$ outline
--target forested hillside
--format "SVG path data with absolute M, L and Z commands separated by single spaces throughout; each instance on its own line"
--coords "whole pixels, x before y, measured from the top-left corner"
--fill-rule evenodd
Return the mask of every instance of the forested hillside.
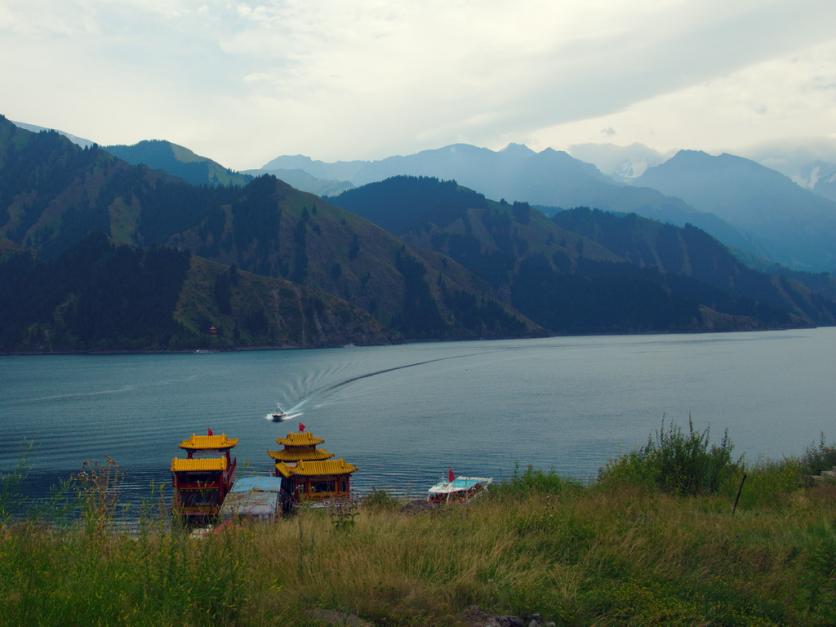
M 699 229 L 584 210 L 561 212 L 550 218 L 524 202 L 495 201 L 457 184 L 430 178 L 396 177 L 324 199 L 298 190 L 270 175 L 258 177 L 242 187 L 195 185 L 142 165 L 131 165 L 95 146 L 80 148 L 55 132 L 32 134 L 2 119 L 0 123 L 0 251 L 4 284 L 3 350 L 50 350 L 169 349 L 210 344 L 219 347 L 270 345 L 316 346 L 405 340 L 521 337 L 554 333 L 597 333 L 781 328 L 835 322 L 836 308 L 818 279 L 805 282 L 756 272 L 741 264 L 725 247 Z

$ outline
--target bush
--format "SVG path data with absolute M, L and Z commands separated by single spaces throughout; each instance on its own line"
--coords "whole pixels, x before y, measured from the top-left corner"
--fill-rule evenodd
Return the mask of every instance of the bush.
M 836 466 L 836 445 L 832 444 L 830 445 L 826 444 L 824 433 L 821 433 L 819 442 L 809 446 L 801 458 L 801 462 L 804 467 L 806 474 L 818 474 L 824 470 L 830 470 Z
M 741 495 L 739 505 L 743 508 L 787 506 L 791 501 L 790 496 L 805 484 L 803 467 L 797 458 L 790 457 L 780 461 L 766 461 L 746 469 L 747 477 Z M 728 487 L 727 495 L 731 500 L 734 496 L 742 478 L 738 476 Z
M 385 490 L 377 489 L 373 489 L 362 501 L 362 507 L 377 510 L 392 510 L 397 509 L 400 505 L 399 501 Z
M 733 444 L 726 431 L 719 445 L 710 445 L 709 427 L 702 432 L 695 431 L 693 423 L 689 417 L 687 434 L 677 425 L 671 424 L 666 428 L 664 420 L 656 433 L 650 436 L 645 446 L 608 464 L 601 472 L 600 481 L 605 483 L 616 482 L 636 484 L 651 488 L 655 487 L 667 493 L 683 495 L 714 494 L 718 492 L 723 484 L 734 476 L 741 468 L 740 461 L 732 461 Z
M 528 466 L 524 472 L 520 473 L 517 467 L 511 479 L 498 484 L 492 491 L 498 495 L 516 494 L 523 496 L 534 494 L 558 494 L 579 492 L 582 488 L 578 482 L 562 478 L 552 470 L 547 472 Z

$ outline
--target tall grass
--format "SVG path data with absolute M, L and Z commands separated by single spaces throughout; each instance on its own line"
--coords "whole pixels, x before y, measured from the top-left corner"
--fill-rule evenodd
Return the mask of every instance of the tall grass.
M 79 504 L 91 510 L 68 530 L 26 520 L 0 527 L 0 623 L 17 624 L 315 624 L 308 610 L 322 608 L 344 611 L 384 625 L 458 625 L 471 604 L 496 613 L 539 614 L 562 624 L 685 623 L 752 624 L 832 624 L 836 615 L 836 490 L 829 486 L 804 487 L 801 460 L 787 460 L 769 465 L 751 466 L 738 513 L 730 514 L 732 492 L 725 488 L 681 489 L 645 480 L 644 473 L 605 475 L 601 483 L 586 487 L 548 472 L 526 469 L 467 505 L 445 506 L 422 512 L 407 511 L 382 492 L 351 514 L 351 524 L 336 524 L 347 517 L 325 510 L 306 510 L 275 524 L 239 525 L 197 540 L 160 519 L 148 518 L 135 534 L 116 533 L 94 512 L 112 511 L 104 478 L 85 485 L 100 495 L 84 495 Z M 743 473 L 743 466 L 730 458 L 724 467 Z M 703 468 L 677 462 L 672 468 Z

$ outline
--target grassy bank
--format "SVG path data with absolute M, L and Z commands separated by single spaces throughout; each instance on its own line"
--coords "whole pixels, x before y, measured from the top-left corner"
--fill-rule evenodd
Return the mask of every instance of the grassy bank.
M 719 483 L 683 490 L 659 484 L 653 466 L 662 463 L 647 447 L 608 466 L 596 484 L 584 487 L 550 474 L 526 471 L 470 505 L 415 512 L 378 492 L 354 512 L 309 510 L 274 525 L 241 525 L 197 541 L 150 518 L 136 536 L 106 531 L 111 503 L 94 498 L 86 500 L 86 517 L 64 528 L 31 521 L 5 525 L 0 540 L 1 622 L 9 624 L 125 623 L 146 624 L 312 624 L 311 608 L 337 609 L 379 624 L 465 625 L 465 609 L 473 605 L 497 614 L 539 614 L 560 624 L 621 623 L 826 624 L 836 622 L 836 485 L 805 486 L 805 475 L 819 465 L 830 463 L 836 451 L 823 445 L 800 458 L 745 468 L 730 457 L 717 468 L 698 464 L 686 472 L 720 472 Z M 744 471 L 748 477 L 736 512 L 731 509 Z M 661 460 L 677 465 L 676 455 Z M 699 453 L 713 454 L 707 443 Z M 678 459 L 693 463 L 699 455 Z

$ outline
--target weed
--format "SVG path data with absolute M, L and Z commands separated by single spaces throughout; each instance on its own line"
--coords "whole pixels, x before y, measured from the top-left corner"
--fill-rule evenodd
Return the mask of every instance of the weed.
M 677 425 L 671 424 L 666 428 L 664 419 L 659 429 L 649 439 L 644 447 L 609 464 L 602 470 L 600 477 L 602 483 L 632 483 L 650 488 L 657 488 L 668 493 L 681 495 L 716 494 L 724 484 L 741 469 L 741 461 L 732 460 L 733 444 L 726 432 L 718 445 L 711 445 L 709 427 L 702 432 L 695 430 L 689 417 L 687 434 Z

